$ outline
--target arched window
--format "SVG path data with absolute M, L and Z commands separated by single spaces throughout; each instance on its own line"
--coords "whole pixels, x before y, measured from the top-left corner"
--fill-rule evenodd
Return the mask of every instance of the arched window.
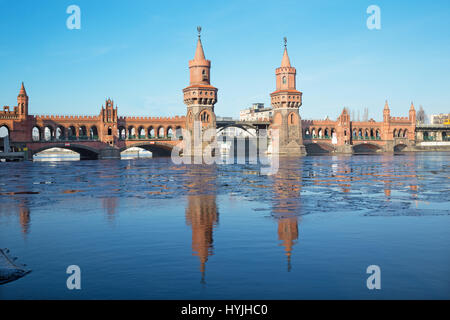
M 52 140 L 53 134 L 53 128 L 48 126 L 47 125 L 44 129 L 44 137 L 45 141 L 49 141 Z
M 171 127 L 169 127 L 167 131 L 167 137 L 172 138 L 173 134 L 173 131 Z
M 139 127 L 138 132 L 139 138 L 143 139 L 146 138 L 146 132 L 144 128 L 145 127 Z
M 126 139 L 126 129 L 123 127 L 119 127 L 119 139 L 124 140 Z
M 201 122 L 208 123 L 209 123 L 210 117 L 208 112 L 207 111 L 203 111 L 200 116 L 200 118 Z
M 283 84 L 286 84 L 286 76 L 283 76 L 282 81 Z
M 177 128 L 176 126 L 176 137 L 178 138 L 182 138 L 182 128 L 178 126 Z
M 98 138 L 98 131 L 96 127 L 97 126 L 92 126 L 90 129 L 90 135 L 89 133 L 90 139 L 95 140 L 99 139 Z M 108 130 L 109 132 L 109 129 Z
M 40 129 L 38 127 L 34 127 L 32 130 L 32 140 L 35 141 L 39 141 L 41 139 L 40 134 Z
M 151 127 L 153 126 L 149 127 L 148 132 L 149 138 L 154 138 L 155 136 L 155 131 L 153 127 Z
M 9 136 L 9 130 L 7 126 L 6 125 L 4 126 L 0 126 L 0 138 L 5 138 L 3 137 Z
M 164 127 L 160 127 L 158 130 L 158 136 L 159 138 L 163 138 L 164 137 L 164 133 L 165 133 Z
M 58 140 L 64 140 L 65 136 L 64 127 L 60 126 L 58 126 L 55 133 L 55 138 Z
M 68 129 L 68 137 L 70 140 L 74 140 L 76 137 L 76 130 L 74 126 L 70 126 Z
M 79 138 L 82 139 L 86 139 L 87 137 L 87 130 L 85 126 L 81 126 L 80 128 L 79 126 Z

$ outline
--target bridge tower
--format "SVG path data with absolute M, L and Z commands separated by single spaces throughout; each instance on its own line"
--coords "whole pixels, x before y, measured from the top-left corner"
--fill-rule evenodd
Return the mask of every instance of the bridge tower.
M 28 116 L 28 104 L 29 98 L 27 95 L 24 85 L 24 83 L 22 82 L 20 91 L 17 98 L 19 119 L 24 120 L 26 120 Z
M 214 111 L 214 106 L 217 101 L 217 93 L 218 89 L 212 86 L 210 82 L 210 76 L 211 60 L 206 60 L 201 40 L 201 27 L 198 27 L 198 40 L 194 59 L 189 61 L 190 79 L 190 85 L 183 89 L 184 102 L 187 106 L 186 129 L 190 134 L 191 138 L 191 149 L 183 151 L 185 155 L 201 155 L 205 146 L 213 140 L 205 141 L 202 144 L 194 145 L 194 133 L 198 136 L 208 129 L 212 128 L 216 129 L 216 117 Z M 215 135 L 210 139 L 215 139 Z
M 303 143 L 301 119 L 299 113 L 299 108 L 302 104 L 302 92 L 296 90 L 296 69 L 291 66 L 287 50 L 287 39 L 284 37 L 284 51 L 281 66 L 276 69 L 276 90 L 271 95 L 271 104 L 273 108 L 273 120 L 271 128 L 279 130 L 279 153 L 287 155 L 305 155 L 306 151 Z
M 409 112 L 409 119 L 411 123 L 411 126 L 413 130 L 409 130 L 408 133 L 408 139 L 411 140 L 415 140 L 416 119 L 416 113 L 415 108 L 413 102 L 411 102 L 411 104 Z
M 389 134 L 390 130 L 390 122 L 391 118 L 390 114 L 390 110 L 387 99 L 383 110 L 383 123 L 382 136 L 383 140 L 392 140 L 392 138 Z
M 101 112 L 100 114 L 102 122 L 102 126 L 99 128 L 100 132 L 99 133 L 102 141 L 110 145 L 110 146 L 114 146 L 115 141 L 119 138 L 117 137 L 118 127 L 118 114 L 117 105 L 114 109 L 114 101 L 109 98 L 105 101 L 105 106 L 102 106 Z

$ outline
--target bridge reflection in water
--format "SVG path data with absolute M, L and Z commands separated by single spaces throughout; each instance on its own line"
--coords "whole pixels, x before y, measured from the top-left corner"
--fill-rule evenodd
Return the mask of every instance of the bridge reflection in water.
M 59 195 L 48 192 L 62 181 L 68 182 L 63 176 L 58 176 L 57 180 L 35 184 L 37 174 L 50 175 L 53 169 L 70 164 L 40 164 L 31 166 L 20 174 L 20 180 L 11 176 L 8 180 L 12 187 L 0 184 L 0 196 L 7 200 L 0 208 L 0 220 L 5 216 L 15 216 L 20 226 L 20 230 L 25 238 L 33 231 L 33 210 L 40 207 L 42 201 L 53 201 L 76 207 L 87 199 L 98 202 L 97 207 L 102 208 L 106 220 L 112 222 L 122 212 L 121 201 L 145 201 L 159 195 L 162 204 L 185 198 L 184 219 L 191 232 L 191 252 L 197 260 L 201 283 L 206 283 L 208 262 L 215 253 L 215 232 L 219 227 L 219 215 L 229 214 L 223 210 L 219 213 L 218 195 L 229 194 L 232 187 L 243 195 L 248 194 L 269 205 L 271 219 L 277 223 L 273 225 L 273 235 L 277 235 L 277 245 L 281 247 L 279 252 L 285 256 L 288 271 L 295 270 L 296 262 L 294 258 L 300 251 L 299 241 L 302 237 L 299 226 L 302 216 L 319 211 L 347 210 L 357 201 L 368 210 L 373 209 L 379 214 L 398 214 L 399 202 L 409 201 L 420 207 L 422 189 L 427 180 L 423 178 L 423 172 L 418 174 L 424 162 L 417 161 L 416 154 L 402 156 L 384 155 L 370 156 L 347 157 L 343 156 L 300 158 L 281 158 L 278 172 L 270 176 L 256 176 L 250 180 L 243 178 L 244 166 L 201 165 L 179 166 L 168 165 L 167 160 L 153 159 L 147 162 L 131 162 L 111 161 L 107 169 L 97 163 L 79 163 L 78 175 L 70 175 L 76 185 L 71 189 L 56 189 Z M 100 190 L 98 196 L 92 197 L 86 192 L 90 188 L 85 184 L 85 190 L 78 190 L 78 184 L 86 183 Z M 375 188 L 374 195 L 358 196 L 367 185 Z M 161 192 L 148 192 L 149 184 L 167 192 L 167 197 Z M 222 176 L 229 178 L 234 185 L 223 184 Z M 89 167 L 91 171 L 87 174 L 80 171 Z M 433 177 L 440 177 L 432 172 L 427 174 Z M 257 170 L 257 165 L 248 167 Z M 58 168 L 64 172 L 70 169 Z M 50 194 L 54 196 L 45 200 Z M 236 172 L 230 177 L 231 171 Z M 27 166 L 22 163 L 18 166 Z

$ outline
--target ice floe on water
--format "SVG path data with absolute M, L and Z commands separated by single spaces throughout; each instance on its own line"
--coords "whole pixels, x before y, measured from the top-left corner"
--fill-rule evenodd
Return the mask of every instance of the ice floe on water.
M 0 285 L 19 279 L 32 271 L 26 268 L 26 265 L 16 263 L 16 258 L 9 255 L 9 249 L 0 249 Z

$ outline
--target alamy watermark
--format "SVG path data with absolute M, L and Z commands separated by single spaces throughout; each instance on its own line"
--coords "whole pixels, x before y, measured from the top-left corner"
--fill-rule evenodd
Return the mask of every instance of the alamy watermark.
M 370 15 L 367 19 L 366 24 L 368 29 L 371 30 L 380 30 L 381 28 L 381 10 L 379 6 L 375 5 L 371 5 L 367 8 L 366 13 Z
M 66 273 L 71 275 L 67 278 L 66 285 L 69 290 L 81 290 L 81 270 L 79 266 L 77 265 L 71 265 L 67 267 L 66 272 Z
M 380 290 L 381 288 L 381 270 L 379 266 L 377 265 L 371 265 L 367 267 L 366 272 L 366 273 L 371 275 L 367 278 L 366 285 L 369 290 L 373 290 L 375 289 Z
M 66 13 L 71 15 L 66 19 L 66 25 L 69 30 L 75 30 L 73 29 L 80 30 L 81 28 L 81 10 L 79 6 L 75 5 L 71 5 L 67 7 L 66 12 Z

